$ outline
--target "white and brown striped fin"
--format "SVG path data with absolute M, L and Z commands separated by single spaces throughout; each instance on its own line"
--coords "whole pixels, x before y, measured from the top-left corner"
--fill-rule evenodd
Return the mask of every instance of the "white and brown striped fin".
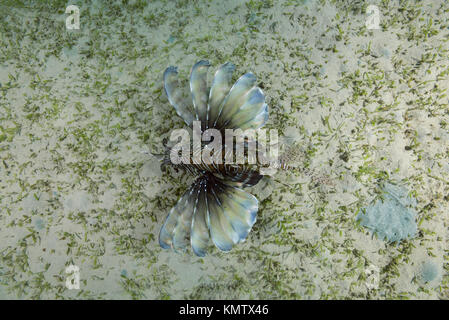
M 196 180 L 195 184 L 197 185 L 198 193 L 197 200 L 193 212 L 193 217 L 191 223 L 191 237 L 190 241 L 192 249 L 196 255 L 201 257 L 206 255 L 209 244 L 209 229 L 208 224 L 209 214 L 207 202 L 207 180 L 205 176 L 203 176 Z
M 223 129 L 226 123 L 228 123 L 237 110 L 245 103 L 247 94 L 255 87 L 256 82 L 256 78 L 254 74 L 250 73 L 246 73 L 238 79 L 232 87 L 227 95 L 223 101 L 220 107 L 219 113 L 213 127 L 217 129 Z
M 212 128 L 220 112 L 220 108 L 224 100 L 228 94 L 232 85 L 232 76 L 235 69 L 235 65 L 229 62 L 227 62 L 220 66 L 216 72 L 213 80 L 209 95 L 208 108 L 208 115 L 207 119 L 208 121 L 207 128 Z
M 212 240 L 217 247 L 223 251 L 229 251 L 234 244 L 244 241 L 250 231 L 256 220 L 258 208 L 258 200 L 251 194 L 239 188 L 225 184 L 221 181 L 215 179 L 210 181 L 209 190 L 207 194 L 209 213 L 209 226 Z
M 177 68 L 173 66 L 169 66 L 165 71 L 163 77 L 164 85 L 164 89 L 170 103 L 175 109 L 177 113 L 185 122 L 189 126 L 191 126 L 194 119 L 194 111 L 192 105 L 192 101 L 187 87 L 183 87 L 179 82 Z
M 159 242 L 161 247 L 165 249 L 169 248 L 173 248 L 176 250 L 184 250 L 189 242 L 191 221 L 195 206 L 198 200 L 198 188 L 194 183 L 181 197 L 176 204 L 170 211 L 159 233 Z
M 249 129 L 259 129 L 265 124 L 268 119 L 268 106 L 265 102 L 265 96 L 262 90 L 256 86 L 256 77 L 251 73 L 247 73 L 238 79 L 224 100 L 220 109 L 219 114 L 214 124 L 214 128 L 221 130 L 228 129 L 240 129 L 244 130 Z
M 206 174 L 198 178 L 170 212 L 160 232 L 159 238 L 160 246 L 166 249 L 171 248 L 177 251 L 184 251 L 189 243 L 189 236 L 192 249 L 197 256 L 205 256 L 210 245 L 210 238 L 215 246 L 223 251 L 229 251 L 236 244 L 245 240 L 256 220 L 258 208 L 258 201 L 254 196 L 209 174 Z
M 195 64 L 192 68 L 190 75 L 190 87 L 195 113 L 195 119 L 201 121 L 202 126 L 202 130 L 204 130 L 206 125 L 207 119 L 207 115 L 209 95 L 207 81 L 207 72 L 210 65 L 209 61 L 205 60 L 201 60 Z

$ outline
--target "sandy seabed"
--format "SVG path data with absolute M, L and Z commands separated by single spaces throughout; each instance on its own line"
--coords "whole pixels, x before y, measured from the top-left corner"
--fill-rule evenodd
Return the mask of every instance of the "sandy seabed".
M 449 299 L 449 109 L 447 92 L 449 85 L 449 3 L 443 0 L 409 1 L 295 1 L 291 0 L 211 1 L 121 1 L 94 1 L 2 1 L 0 11 L 0 298 L 39 299 L 77 298 L 122 299 Z M 245 242 L 224 253 L 215 248 L 203 259 L 190 252 L 178 253 L 161 249 L 156 236 L 168 212 L 193 179 L 181 172 L 162 173 L 158 162 L 143 151 L 163 151 L 162 139 L 169 137 L 171 130 L 184 125 L 168 102 L 162 87 L 162 72 L 170 65 L 178 66 L 181 78 L 187 78 L 191 66 L 200 59 L 208 59 L 215 68 L 228 60 L 237 66 L 235 77 L 252 70 L 266 94 L 271 113 L 266 128 L 275 130 L 300 146 L 300 170 L 283 171 L 248 190 L 260 200 L 257 221 Z M 356 222 L 356 214 L 375 199 L 384 181 L 402 185 L 417 199 L 417 236 L 397 243 L 387 243 Z M 80 30 L 67 30 L 65 9 L 70 3 L 80 7 Z M 80 290 L 66 288 L 66 266 L 77 265 L 80 271 Z M 379 29 L 367 29 L 367 4 L 377 5 L 380 13 Z M 370 277 L 367 270 L 378 270 L 374 286 Z

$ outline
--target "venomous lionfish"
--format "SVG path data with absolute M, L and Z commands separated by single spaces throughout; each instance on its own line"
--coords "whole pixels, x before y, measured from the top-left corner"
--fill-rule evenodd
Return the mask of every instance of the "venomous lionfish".
M 195 254 L 199 256 L 205 255 L 211 239 L 214 245 L 223 251 L 230 251 L 232 246 L 245 240 L 255 222 L 258 209 L 258 200 L 251 194 L 241 188 L 256 185 L 264 174 L 262 169 L 267 166 L 266 160 L 263 165 L 258 157 L 255 163 L 250 161 L 242 164 L 226 163 L 226 144 L 223 144 L 222 162 L 205 163 L 203 159 L 175 164 L 170 159 L 172 148 L 167 148 L 163 158 L 163 165 L 169 164 L 196 174 L 199 176 L 183 195 L 169 213 L 160 231 L 159 240 L 161 247 L 184 251 L 190 243 Z M 242 76 L 232 85 L 232 77 L 235 67 L 232 63 L 226 63 L 220 66 L 216 72 L 209 88 L 207 80 L 207 74 L 210 63 L 202 59 L 193 66 L 190 73 L 190 90 L 185 91 L 178 81 L 177 67 L 168 67 L 163 74 L 164 88 L 169 101 L 179 115 L 189 127 L 195 131 L 195 124 L 200 123 L 200 132 L 212 128 L 223 132 L 227 129 L 260 129 L 268 119 L 268 109 L 263 91 L 256 85 L 256 76 L 252 73 L 247 73 Z M 248 149 L 253 141 L 245 140 L 244 149 Z M 202 142 L 201 148 L 208 148 L 208 143 Z M 195 151 L 187 156 L 192 158 Z M 233 146 L 230 150 L 236 151 Z

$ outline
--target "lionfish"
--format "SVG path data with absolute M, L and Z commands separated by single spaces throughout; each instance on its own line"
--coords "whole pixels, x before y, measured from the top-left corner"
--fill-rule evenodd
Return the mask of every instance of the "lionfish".
M 196 174 L 199 176 L 178 201 L 168 214 L 159 234 L 159 242 L 162 248 L 172 248 L 176 251 L 184 251 L 190 244 L 196 256 L 205 256 L 211 239 L 214 245 L 222 251 L 230 251 L 233 245 L 244 241 L 255 223 L 258 210 L 258 201 L 255 196 L 243 190 L 243 188 L 256 185 L 262 177 L 264 164 L 259 163 L 229 164 L 225 161 L 220 164 L 214 163 L 195 162 L 174 164 L 169 159 L 170 149 L 167 148 L 162 160 L 164 165 L 169 164 Z M 220 65 L 209 88 L 207 80 L 207 73 L 211 63 L 202 59 L 192 67 L 190 74 L 190 98 L 185 92 L 179 82 L 177 68 L 172 66 L 166 69 L 163 76 L 164 88 L 169 101 L 178 114 L 192 130 L 195 121 L 200 122 L 202 132 L 213 127 L 223 133 L 225 129 L 260 129 L 268 119 L 268 108 L 263 91 L 256 84 L 256 76 L 252 73 L 247 73 L 242 76 L 232 85 L 232 76 L 236 66 L 229 62 Z M 245 149 L 249 147 L 249 142 L 245 140 Z

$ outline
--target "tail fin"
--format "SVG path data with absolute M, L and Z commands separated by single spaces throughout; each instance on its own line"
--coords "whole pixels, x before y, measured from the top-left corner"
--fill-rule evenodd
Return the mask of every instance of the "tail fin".
M 278 169 L 285 170 L 295 169 L 300 167 L 301 160 L 304 158 L 304 152 L 301 147 L 299 143 L 291 139 L 283 137 L 277 142 L 269 145 L 269 151 L 267 157 L 269 160 L 269 167 L 265 168 L 261 171 L 263 175 L 274 175 Z
M 304 152 L 301 148 L 298 142 L 294 142 L 289 144 L 285 143 L 281 146 L 283 149 L 279 158 L 278 164 L 280 169 L 285 170 L 287 170 L 291 168 L 295 168 L 299 167 L 299 163 L 300 161 L 304 156 Z

